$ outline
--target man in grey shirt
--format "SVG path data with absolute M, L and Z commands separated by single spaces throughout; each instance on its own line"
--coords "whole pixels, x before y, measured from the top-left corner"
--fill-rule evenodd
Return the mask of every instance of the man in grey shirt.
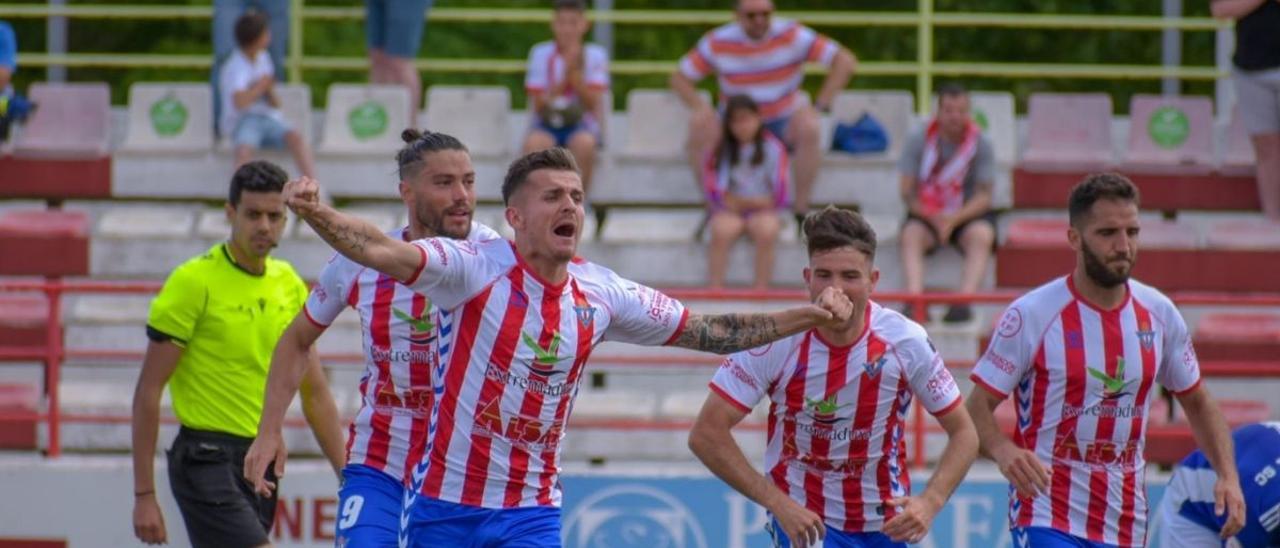
M 906 292 L 913 294 L 923 292 L 924 257 L 944 244 L 954 245 L 965 257 L 959 292 L 970 293 L 977 291 L 995 243 L 995 218 L 990 206 L 995 170 L 992 144 L 970 117 L 970 101 L 967 91 L 957 84 L 946 84 L 938 90 L 937 114 L 925 127 L 908 138 L 898 164 L 901 196 L 907 207 L 907 215 L 900 233 L 900 249 Z M 944 318 L 945 322 L 965 322 L 973 317 L 968 304 L 951 305 Z M 909 303 L 904 309 L 905 314 L 922 322 L 928 320 L 926 311 L 915 311 Z

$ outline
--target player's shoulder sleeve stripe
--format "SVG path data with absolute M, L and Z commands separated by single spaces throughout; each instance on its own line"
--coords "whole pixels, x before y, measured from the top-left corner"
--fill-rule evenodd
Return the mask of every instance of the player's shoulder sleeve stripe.
M 426 267 L 429 260 L 429 256 L 418 240 L 413 244 L 420 255 L 420 262 L 416 269 L 409 278 L 401 282 L 404 285 L 411 286 L 417 281 Z
M 731 395 L 725 390 L 720 387 L 713 382 L 712 381 L 709 385 L 710 390 L 724 400 L 740 411 L 746 414 L 750 414 L 752 409 L 748 406 L 740 402 Z
M 936 412 L 930 413 L 936 417 L 942 417 L 948 414 L 960 406 L 964 399 L 961 395 L 957 395 L 952 402 Z
M 971 373 L 970 378 L 974 383 L 976 385 L 981 387 L 992 394 L 1003 400 L 1008 397 L 1008 394 L 996 388 L 986 381 L 979 375 L 976 373 Z

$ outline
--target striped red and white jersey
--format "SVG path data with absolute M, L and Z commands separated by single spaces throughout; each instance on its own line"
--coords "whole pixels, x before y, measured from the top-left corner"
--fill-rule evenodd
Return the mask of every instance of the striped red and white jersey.
M 767 35 L 759 41 L 751 39 L 737 22 L 727 23 L 710 31 L 680 60 L 679 67 L 683 75 L 696 82 L 713 73 L 717 74 L 721 99 L 736 95 L 749 95 L 759 106 L 763 117 L 768 120 L 775 120 L 791 114 L 800 104 L 799 88 L 802 83 L 804 62 L 816 62 L 830 67 L 839 46 L 832 40 L 797 22 L 774 17 Z
M 360 383 L 361 405 L 350 427 L 347 446 L 347 463 L 366 465 L 407 483 L 409 470 L 421 459 L 432 393 L 430 376 L 436 362 L 442 337 L 447 338 L 450 332 L 441 322 L 429 300 L 387 276 L 336 254 L 323 269 L 304 307 L 305 316 L 318 327 L 327 328 L 346 307 L 354 308 L 360 316 L 365 370 Z M 501 238 L 497 233 L 485 225 L 473 222 L 467 239 L 479 241 Z M 407 240 L 407 228 L 387 235 Z
M 728 357 L 714 376 L 709 388 L 746 413 L 763 397 L 769 398 L 765 467 L 768 478 L 795 501 L 821 516 L 828 527 L 847 532 L 875 532 L 898 511 L 884 502 L 910 492 L 903 431 L 913 395 L 934 415 L 942 415 L 961 405 L 958 387 L 920 325 L 874 302 L 868 302 L 864 331 L 851 346 L 835 346 L 827 343 L 815 329 Z
M 1199 367 L 1185 322 L 1171 301 L 1156 289 L 1130 279 L 1123 304 L 1112 310 L 1102 310 L 1082 299 L 1069 275 L 1034 289 L 1018 299 L 1004 312 L 987 350 L 974 367 L 972 380 L 1001 398 L 1014 395 L 1017 421 L 1013 442 L 1034 452 L 1052 473 L 1049 493 L 1031 498 L 1010 497 L 1010 522 L 1012 527 L 1050 527 L 1087 540 L 1126 547 L 1145 545 L 1148 508 L 1144 478 L 1144 443 L 1147 414 L 1155 382 L 1178 394 L 1195 389 L 1200 383 Z
M 568 279 L 555 286 L 544 281 L 522 260 L 511 241 L 499 240 L 476 243 L 435 238 L 413 242 L 423 254 L 423 269 L 405 284 L 430 298 L 451 319 L 455 337 L 446 353 L 436 417 L 427 440 L 427 459 L 413 471 L 412 485 L 421 496 L 472 506 L 499 508 L 561 505 L 559 457 L 565 429 L 590 351 L 603 340 L 649 345 L 667 344 L 678 336 L 688 316 L 683 304 L 657 291 L 620 277 L 609 269 L 575 258 L 568 266 Z

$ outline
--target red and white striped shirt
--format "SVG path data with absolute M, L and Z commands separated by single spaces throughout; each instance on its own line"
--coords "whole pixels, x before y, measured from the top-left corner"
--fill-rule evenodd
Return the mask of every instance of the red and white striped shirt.
M 360 384 L 361 406 L 350 427 L 347 446 L 347 463 L 370 466 L 406 483 L 408 471 L 422 458 L 428 417 L 431 407 L 431 372 L 438 361 L 438 345 L 451 333 L 441 322 L 429 300 L 387 276 L 335 254 L 323 270 L 304 307 L 305 316 L 318 327 L 327 328 L 347 306 L 354 308 L 360 316 L 366 368 Z M 467 239 L 479 241 L 501 238 L 487 226 L 473 222 Z M 402 230 L 389 235 L 407 240 L 407 232 Z
M 803 81 L 804 62 L 815 62 L 830 66 L 839 47 L 834 41 L 797 22 L 780 18 L 773 18 L 770 29 L 762 40 L 752 40 L 737 22 L 727 23 L 708 32 L 680 61 L 679 67 L 684 76 L 696 82 L 713 73 L 717 74 L 721 99 L 736 95 L 748 95 L 759 105 L 763 118 L 771 121 L 790 115 L 799 105 L 799 88 Z
M 1178 394 L 1195 389 L 1200 383 L 1199 367 L 1184 321 L 1172 302 L 1156 289 L 1130 279 L 1124 303 L 1114 310 L 1102 310 L 1085 301 L 1076 291 L 1070 275 L 1045 284 L 1019 298 L 1004 313 L 987 350 L 974 367 L 973 382 L 1002 398 L 1014 394 L 1017 419 L 1013 442 L 1033 452 L 1051 471 L 1050 493 L 1023 500 L 1011 492 L 1010 527 L 1050 527 L 1091 541 L 1127 547 L 1145 546 L 1147 507 L 1144 477 L 1144 443 L 1147 414 L 1155 382 Z
M 568 280 L 555 286 L 539 279 L 507 240 L 476 243 L 435 238 L 413 242 L 423 254 L 423 270 L 406 283 L 450 315 L 455 332 L 451 350 L 444 354 L 443 390 L 425 464 L 414 470 L 412 481 L 420 495 L 455 503 L 491 508 L 560 506 L 559 457 L 565 429 L 590 351 L 603 340 L 649 345 L 664 345 L 677 337 L 688 316 L 683 304 L 657 291 L 620 277 L 608 269 L 577 258 L 568 265 Z
M 818 514 L 829 527 L 848 532 L 875 532 L 898 511 L 884 502 L 908 494 L 910 489 L 903 436 L 904 425 L 913 395 L 934 415 L 942 415 L 959 406 L 962 400 L 957 385 L 921 326 L 898 313 L 869 301 L 864 330 L 855 343 L 848 346 L 829 345 L 815 329 L 761 347 L 735 354 L 725 360 L 711 382 L 710 388 L 745 413 L 764 396 L 770 400 L 767 428 L 766 475 L 795 501 Z

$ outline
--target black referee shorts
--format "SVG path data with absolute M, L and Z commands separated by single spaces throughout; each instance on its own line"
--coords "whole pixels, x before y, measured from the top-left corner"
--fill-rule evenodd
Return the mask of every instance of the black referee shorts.
M 277 492 L 270 497 L 261 497 L 254 492 L 252 484 L 243 479 L 243 464 L 246 453 L 253 440 L 224 433 L 195 430 L 183 426 L 168 453 L 168 470 L 171 488 L 180 509 L 192 546 L 196 548 L 214 547 L 237 548 L 257 547 L 268 543 L 277 505 Z M 269 480 L 277 481 L 270 466 L 267 472 Z

